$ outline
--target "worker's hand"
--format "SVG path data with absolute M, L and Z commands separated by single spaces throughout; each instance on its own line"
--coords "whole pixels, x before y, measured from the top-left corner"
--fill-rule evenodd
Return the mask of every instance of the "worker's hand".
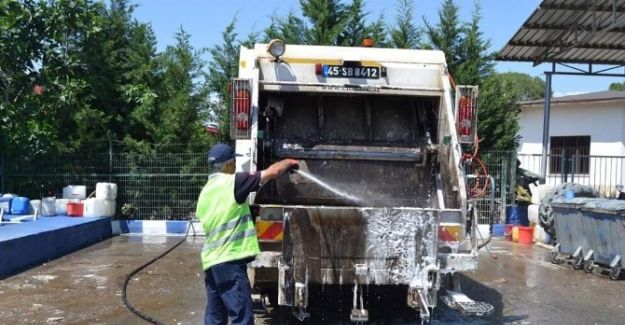
M 299 167 L 299 161 L 292 159 L 285 159 L 273 164 L 266 169 L 261 172 L 261 183 L 264 184 L 268 181 L 276 178 L 288 170 Z
M 290 174 L 296 173 L 294 172 L 297 170 L 299 170 L 299 161 L 293 159 L 289 159 L 287 160 L 290 165 L 290 166 L 288 170 Z
M 289 169 L 299 169 L 299 161 L 294 159 L 285 159 L 289 165 L 290 166 Z

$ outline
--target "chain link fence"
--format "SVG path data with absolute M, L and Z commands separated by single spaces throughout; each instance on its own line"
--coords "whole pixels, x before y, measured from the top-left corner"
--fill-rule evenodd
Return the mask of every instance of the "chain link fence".
M 14 193 L 32 198 L 54 196 L 61 197 L 63 187 L 70 185 L 86 185 L 89 193 L 95 190 L 96 182 L 110 182 L 118 184 L 117 210 L 115 215 L 119 218 L 128 218 L 146 220 L 185 220 L 194 214 L 197 197 L 208 177 L 209 169 L 205 152 L 199 153 L 113 153 L 83 153 L 62 154 L 53 157 L 25 158 L 19 161 L 11 160 L 10 164 L 5 164 L 2 173 L 4 185 L 1 191 Z M 515 183 L 516 153 L 505 151 L 482 152 L 479 157 L 486 167 L 488 178 L 481 172 L 478 178 L 468 178 L 468 187 L 473 193 L 472 198 L 478 212 L 479 223 L 499 222 L 507 205 L 513 204 Z
M 467 182 L 469 193 L 469 197 L 473 203 L 477 212 L 478 220 L 478 224 L 500 223 L 505 220 L 505 207 L 514 204 L 515 196 L 517 156 L 515 151 L 487 151 L 479 154 L 478 158 L 483 163 L 483 167 L 478 161 L 473 162 L 467 170 L 468 177 Z M 475 177 L 470 175 L 478 175 Z
M 145 154 L 125 153 L 111 154 L 66 154 L 46 160 L 35 160 L 22 163 L 14 162 L 10 165 L 6 164 L 2 175 L 4 184 L 1 192 L 9 192 L 33 198 L 38 198 L 51 196 L 62 197 L 62 188 L 68 185 L 85 185 L 92 196 L 97 182 L 109 182 L 116 183 L 118 187 L 116 217 L 121 218 L 128 218 L 146 220 L 185 220 L 194 214 L 197 197 L 208 177 L 209 169 L 205 153 L 159 153 Z

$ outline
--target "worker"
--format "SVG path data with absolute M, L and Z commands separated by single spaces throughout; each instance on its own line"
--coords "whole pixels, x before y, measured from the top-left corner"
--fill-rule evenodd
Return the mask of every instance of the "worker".
M 196 209 L 196 214 L 206 234 L 206 239 L 200 255 L 205 276 L 205 285 L 207 293 L 207 302 L 204 320 L 205 324 L 228 324 L 229 316 L 232 325 L 244 324 L 253 325 L 253 314 L 250 283 L 247 274 L 247 265 L 260 251 L 256 232 L 247 198 L 250 193 L 258 190 L 261 185 L 279 176 L 290 168 L 297 168 L 298 162 L 292 159 L 282 160 L 257 173 L 240 172 L 235 174 L 235 151 L 227 144 L 216 144 L 209 150 L 208 159 L 212 170 L 208 181 L 200 193 Z

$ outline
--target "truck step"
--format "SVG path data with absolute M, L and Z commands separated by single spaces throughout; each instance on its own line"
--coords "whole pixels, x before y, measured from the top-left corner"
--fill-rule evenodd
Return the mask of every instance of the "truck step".
M 364 322 L 368 322 L 369 320 L 368 310 L 364 309 L 352 309 L 350 316 L 351 323 L 352 322 L 360 323 Z
M 485 302 L 478 302 L 474 301 L 472 302 L 465 302 L 457 303 L 457 308 L 463 315 L 472 316 L 485 316 L 490 315 L 494 311 L 494 307 L 490 304 Z
M 490 304 L 485 302 L 481 302 L 475 301 L 471 299 L 464 294 L 460 292 L 452 291 L 448 291 L 446 296 L 443 296 L 442 299 L 448 307 L 457 310 L 466 316 L 485 316 L 490 315 L 494 311 L 494 307 Z

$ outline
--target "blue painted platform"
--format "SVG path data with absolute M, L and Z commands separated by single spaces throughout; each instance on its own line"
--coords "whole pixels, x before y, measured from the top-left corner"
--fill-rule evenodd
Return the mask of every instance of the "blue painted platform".
M 31 221 L 34 217 L 34 215 L 8 215 L 6 214 L 2 216 L 2 221 L 9 222 L 14 222 Z
M 62 256 L 112 237 L 111 218 L 107 217 L 78 217 L 57 216 L 53 217 L 41 217 L 36 220 L 13 224 L 5 224 L 0 227 L 0 279 L 4 278 L 28 268 Z

